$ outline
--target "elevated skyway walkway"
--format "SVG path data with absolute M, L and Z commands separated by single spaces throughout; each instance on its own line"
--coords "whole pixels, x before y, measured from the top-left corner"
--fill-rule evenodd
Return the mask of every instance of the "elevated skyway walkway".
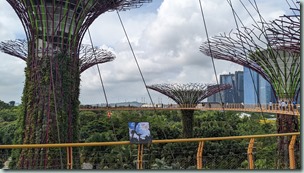
M 248 112 L 261 112 L 265 113 L 282 114 L 300 116 L 300 104 L 293 105 L 291 104 L 287 104 L 287 105 L 283 107 L 278 104 L 272 104 L 272 106 L 267 105 L 247 104 L 236 103 L 224 104 L 222 105 L 218 103 L 218 104 L 213 103 L 207 104 L 209 103 L 202 103 L 204 104 L 199 104 L 195 106 L 189 105 L 166 104 L 156 104 L 153 106 L 152 104 L 142 105 L 141 107 L 129 106 L 112 106 L 112 107 L 84 105 L 80 106 L 80 110 L 109 110 L 107 111 L 114 110 L 135 110 L 133 111 L 140 110 L 190 110 L 213 111 L 227 111 Z

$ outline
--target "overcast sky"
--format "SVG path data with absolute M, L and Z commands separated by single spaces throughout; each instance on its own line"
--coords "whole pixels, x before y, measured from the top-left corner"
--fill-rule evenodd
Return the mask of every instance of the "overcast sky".
M 199 83 L 216 84 L 215 75 L 211 58 L 206 56 L 199 51 L 200 45 L 207 39 L 199 4 L 199 0 L 155 0 L 151 3 L 145 4 L 140 8 L 122 12 L 119 13 L 121 17 L 130 40 L 147 85 L 166 83 Z M 107 12 L 96 19 L 90 27 L 90 30 L 94 46 L 99 46 L 110 50 L 117 56 L 114 61 L 99 65 L 107 96 L 109 103 L 129 101 L 150 102 L 148 95 L 116 12 Z M 0 100 L 8 102 L 13 100 L 20 104 L 24 83 L 24 72 L 25 62 L 15 57 L 0 52 Z M 230 6 L 226 0 L 202 0 L 206 23 L 209 36 L 213 36 L 236 28 Z M 91 104 L 104 103 L 105 99 L 98 73 L 97 67 L 94 66 L 81 74 L 80 95 L 80 100 L 82 104 Z M 0 41 L 20 39 L 25 39 L 24 30 L 20 21 L 14 11 L 5 0 L 0 0 Z M 256 0 L 261 13 L 266 20 L 272 20 L 288 12 L 288 5 L 285 0 Z M 215 67 L 218 75 L 243 70 L 243 67 L 230 62 L 215 60 Z M 250 26 L 253 22 L 239 0 L 231 0 L 236 11 L 246 25 Z M 163 95 L 152 90 L 149 90 L 152 96 L 154 103 L 169 103 L 173 102 Z M 257 18 L 257 14 L 250 5 L 247 0 L 241 0 L 251 12 Z M 90 42 L 88 35 L 83 38 L 83 43 L 89 44 Z

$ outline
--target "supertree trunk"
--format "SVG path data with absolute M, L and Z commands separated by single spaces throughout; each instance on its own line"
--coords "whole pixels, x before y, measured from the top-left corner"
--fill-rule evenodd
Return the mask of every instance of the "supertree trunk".
M 193 136 L 193 122 L 194 114 L 194 110 L 181 110 L 182 116 L 183 133 L 183 137 L 186 138 L 192 138 Z
M 78 62 L 71 58 L 66 54 L 58 54 L 57 56 L 51 57 L 47 56 L 43 58 L 35 57 L 29 57 L 28 66 L 32 68 L 26 68 L 26 78 L 24 91 L 22 100 L 23 102 L 23 113 L 24 117 L 21 121 L 24 131 L 17 136 L 22 139 L 24 144 L 43 143 L 63 143 L 78 142 L 78 111 L 79 103 L 78 99 L 79 95 L 79 87 L 80 81 L 79 70 L 79 66 Z M 17 169 L 39 169 L 43 168 L 62 169 L 66 163 L 66 158 L 65 149 L 24 149 L 20 154 L 17 165 Z M 77 158 L 77 151 L 74 157 Z
M 297 132 L 299 131 L 298 124 L 298 120 L 297 116 L 294 116 L 282 114 L 277 114 L 277 118 L 276 122 L 277 126 L 277 133 L 288 133 Z M 278 140 L 277 145 L 277 156 L 278 154 L 277 167 L 278 169 L 282 168 L 287 169 L 289 168 L 289 155 L 288 151 L 289 147 L 289 144 L 291 137 L 287 136 L 282 136 L 284 137 L 278 137 L 277 140 Z M 300 147 L 299 140 L 297 140 L 295 144 L 295 152 L 300 152 Z M 296 160 L 300 159 L 296 154 Z
M 88 28 L 99 15 L 110 10 L 124 10 L 132 8 L 140 7 L 142 3 L 149 2 L 149 0 L 134 0 L 130 1 L 126 0 L 98 1 L 94 0 L 40 0 L 35 1 L 31 0 L 6 0 L 14 9 L 21 21 L 26 34 L 28 45 L 28 52 L 25 83 L 22 100 L 23 112 L 19 119 L 19 128 L 17 134 L 16 143 L 27 144 L 78 142 L 78 119 L 80 72 L 85 70 L 90 67 L 92 63 L 85 64 L 81 69 L 79 56 L 82 39 Z M 14 151 L 13 158 L 13 162 L 17 169 L 62 169 L 66 163 L 66 156 L 65 149 L 45 149 L 25 149 Z M 75 165 L 80 165 L 77 164 L 79 152 L 75 151 L 73 155 Z

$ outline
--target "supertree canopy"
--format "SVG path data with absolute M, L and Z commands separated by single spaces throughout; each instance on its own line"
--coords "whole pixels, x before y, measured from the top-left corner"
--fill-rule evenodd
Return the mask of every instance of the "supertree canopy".
M 300 19 L 299 8 L 293 8 L 294 14 L 281 16 L 280 18 L 270 22 L 260 22 L 259 24 L 255 24 L 253 29 L 246 27 L 239 28 L 237 32 L 215 36 L 202 44 L 200 48 L 201 52 L 216 59 L 225 60 L 230 61 L 249 68 L 255 71 L 265 78 L 271 85 L 278 101 L 291 103 L 296 100 L 300 91 Z M 298 124 L 298 119 L 294 116 L 285 115 L 281 113 L 277 113 L 277 133 L 285 133 L 299 131 Z M 279 159 L 283 167 L 287 167 L 288 154 L 286 154 L 288 147 L 287 137 L 281 137 L 278 142 L 279 150 Z
M 27 61 L 28 53 L 28 45 L 26 40 L 22 39 L 18 39 L 16 40 L 1 41 L 0 44 L 0 51 L 2 51 L 2 52 L 19 58 L 25 61 Z
M 191 83 L 187 84 L 158 84 L 147 86 L 147 88 L 157 91 L 167 96 L 173 100 L 182 108 L 193 108 L 197 106 L 197 104 L 206 98 L 214 94 L 226 89 L 230 89 L 232 86 L 228 84 L 214 85 L 202 84 L 194 83 Z M 183 136 L 187 138 L 193 137 L 193 119 L 194 109 L 181 109 L 182 114 L 183 132 Z
M 256 34 L 254 29 L 244 28 L 243 32 L 236 33 L 233 35 L 230 33 L 212 37 L 209 42 L 205 42 L 200 49 L 205 55 L 211 56 L 217 59 L 226 60 L 245 66 L 257 72 L 265 78 L 272 86 L 276 94 L 277 98 L 279 98 L 290 101 L 294 100 L 299 91 L 300 77 L 300 58 L 299 49 L 295 49 L 296 47 L 288 45 L 276 46 L 267 45 L 267 47 L 260 46 L 255 40 L 260 36 Z
M 280 47 L 280 49 L 288 51 L 293 51 L 299 53 L 300 53 L 300 29 L 301 31 L 300 24 L 300 9 L 298 8 L 291 8 L 293 15 L 285 15 L 273 21 L 267 25 L 267 35 L 269 43 L 272 47 Z
M 97 64 L 105 63 L 111 61 L 115 60 L 115 55 L 111 52 L 107 50 L 96 47 L 94 48 L 93 49 L 91 45 L 84 45 L 82 44 L 79 51 L 80 71 L 80 73 L 84 72 L 84 71 L 93 66 Z M 28 51 L 27 48 L 28 48 L 26 40 L 18 39 L 16 40 L 11 40 L 4 42 L 0 42 L 0 51 L 19 58 L 25 61 L 26 63 L 28 55 Z
M 88 28 L 96 18 L 104 12 L 116 10 L 126 10 L 139 7 L 144 3 L 152 1 L 150 0 L 44 0 L 7 0 L 17 14 L 24 28 L 28 45 L 27 52 L 25 75 L 25 84 L 22 97 L 23 113 L 19 118 L 19 128 L 17 131 L 15 142 L 23 144 L 55 143 L 78 142 L 79 131 L 78 122 L 80 73 L 92 65 L 91 56 L 84 56 L 82 60 L 79 55 L 82 49 L 81 44 L 82 39 Z M 63 169 L 66 164 L 66 151 L 61 149 L 47 149 L 24 149 L 15 151 L 12 158 L 12 164 L 19 169 Z M 75 152 L 74 157 L 74 162 L 76 166 L 79 161 L 79 152 Z M 21 53 L 21 59 L 25 54 Z

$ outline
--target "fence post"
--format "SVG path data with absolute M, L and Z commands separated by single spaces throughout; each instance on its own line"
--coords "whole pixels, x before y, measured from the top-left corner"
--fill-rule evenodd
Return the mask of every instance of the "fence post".
M 199 144 L 197 152 L 197 169 L 202 169 L 203 164 L 202 163 L 202 155 L 203 151 L 204 141 L 200 141 Z
M 254 169 L 253 154 L 252 153 L 254 142 L 254 138 L 251 138 L 249 144 L 247 152 L 249 165 L 249 169 Z
M 73 167 L 73 156 L 72 147 L 67 147 L 67 169 L 72 169 Z
M 143 153 L 143 146 L 144 148 L 143 144 L 138 144 L 138 148 L 137 163 L 137 169 L 143 169 L 142 163 Z
M 289 147 L 289 155 L 290 169 L 295 169 L 296 165 L 295 166 L 295 162 L 294 147 L 296 139 L 296 135 L 293 135 L 290 142 Z

